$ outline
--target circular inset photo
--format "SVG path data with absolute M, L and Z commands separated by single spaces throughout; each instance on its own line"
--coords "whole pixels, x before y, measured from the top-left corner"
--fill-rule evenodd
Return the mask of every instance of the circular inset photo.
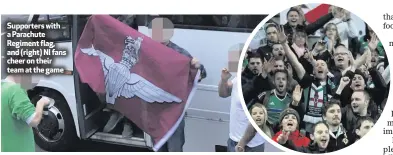
M 264 32 L 260 42 L 264 43 L 257 49 L 242 55 L 247 55 L 244 60 L 246 64 L 241 74 L 242 93 L 249 115 L 253 122 L 254 127 L 259 127 L 264 133 L 265 138 L 269 137 L 271 142 L 276 142 L 284 148 L 306 153 L 320 153 L 333 152 L 349 146 L 362 139 L 372 128 L 379 118 L 384 108 L 389 92 L 389 65 L 384 48 L 378 37 L 371 27 L 364 21 L 344 8 L 327 4 L 304 4 L 289 8 L 276 15 L 267 23 L 260 24 L 257 29 Z

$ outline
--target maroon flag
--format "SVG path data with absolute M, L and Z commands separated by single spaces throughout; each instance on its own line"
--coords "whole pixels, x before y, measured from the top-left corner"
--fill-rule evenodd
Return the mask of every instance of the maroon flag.
M 81 80 L 83 83 L 87 83 L 96 93 L 102 94 L 106 94 L 106 102 L 109 104 L 114 104 L 115 108 L 153 138 L 154 144 L 153 150 L 157 151 L 170 137 L 176 129 L 182 119 L 195 90 L 196 77 L 199 75 L 196 69 L 191 68 L 190 59 L 142 34 L 112 17 L 108 15 L 93 15 L 89 19 L 79 40 L 75 55 L 75 64 Z

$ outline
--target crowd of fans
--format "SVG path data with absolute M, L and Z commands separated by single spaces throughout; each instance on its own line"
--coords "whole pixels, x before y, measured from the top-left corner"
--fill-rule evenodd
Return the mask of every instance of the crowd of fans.
M 389 90 L 389 66 L 384 48 L 373 30 L 365 22 L 365 36 L 358 36 L 356 29 L 361 29 L 354 24 L 349 11 L 335 6 L 330 6 L 328 14 L 323 16 L 313 23 L 306 23 L 303 13 L 299 7 L 290 8 L 287 14 L 287 22 L 284 26 L 273 23 L 267 23 L 264 27 L 266 34 L 267 44 L 254 51 L 247 52 L 241 79 L 243 96 L 251 115 L 255 122 L 267 136 L 282 145 L 290 149 L 308 153 L 317 153 L 332 152 L 347 147 L 364 136 L 373 126 L 378 119 L 385 105 Z M 255 129 L 250 125 L 236 148 L 239 152 L 255 137 Z M 321 29 L 321 39 L 312 45 L 308 45 L 308 37 Z

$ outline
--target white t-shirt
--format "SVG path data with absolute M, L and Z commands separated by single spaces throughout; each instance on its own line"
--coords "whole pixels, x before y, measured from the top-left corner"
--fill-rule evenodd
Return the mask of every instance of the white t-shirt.
M 237 83 L 237 79 L 236 77 L 232 80 L 233 86 L 231 96 L 230 120 L 230 126 L 229 135 L 230 139 L 238 143 L 243 136 L 249 124 L 249 121 L 242 107 L 238 93 Z M 252 140 L 246 145 L 249 147 L 255 147 L 263 144 L 265 141 L 263 137 L 260 134 L 256 133 L 256 134 Z

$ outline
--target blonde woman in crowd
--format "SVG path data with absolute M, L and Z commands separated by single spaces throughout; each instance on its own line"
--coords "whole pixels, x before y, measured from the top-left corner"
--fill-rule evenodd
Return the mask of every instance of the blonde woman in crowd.
M 274 133 L 273 133 L 272 129 L 268 126 L 267 121 L 267 110 L 265 106 L 264 105 L 260 103 L 256 103 L 251 107 L 249 113 L 250 111 L 251 117 L 252 117 L 254 121 L 265 134 L 266 134 L 270 139 Z M 250 123 L 245 133 L 241 139 L 236 146 L 236 152 L 244 152 L 246 148 L 247 150 L 246 144 L 250 141 L 251 141 L 257 132 L 251 124 Z

